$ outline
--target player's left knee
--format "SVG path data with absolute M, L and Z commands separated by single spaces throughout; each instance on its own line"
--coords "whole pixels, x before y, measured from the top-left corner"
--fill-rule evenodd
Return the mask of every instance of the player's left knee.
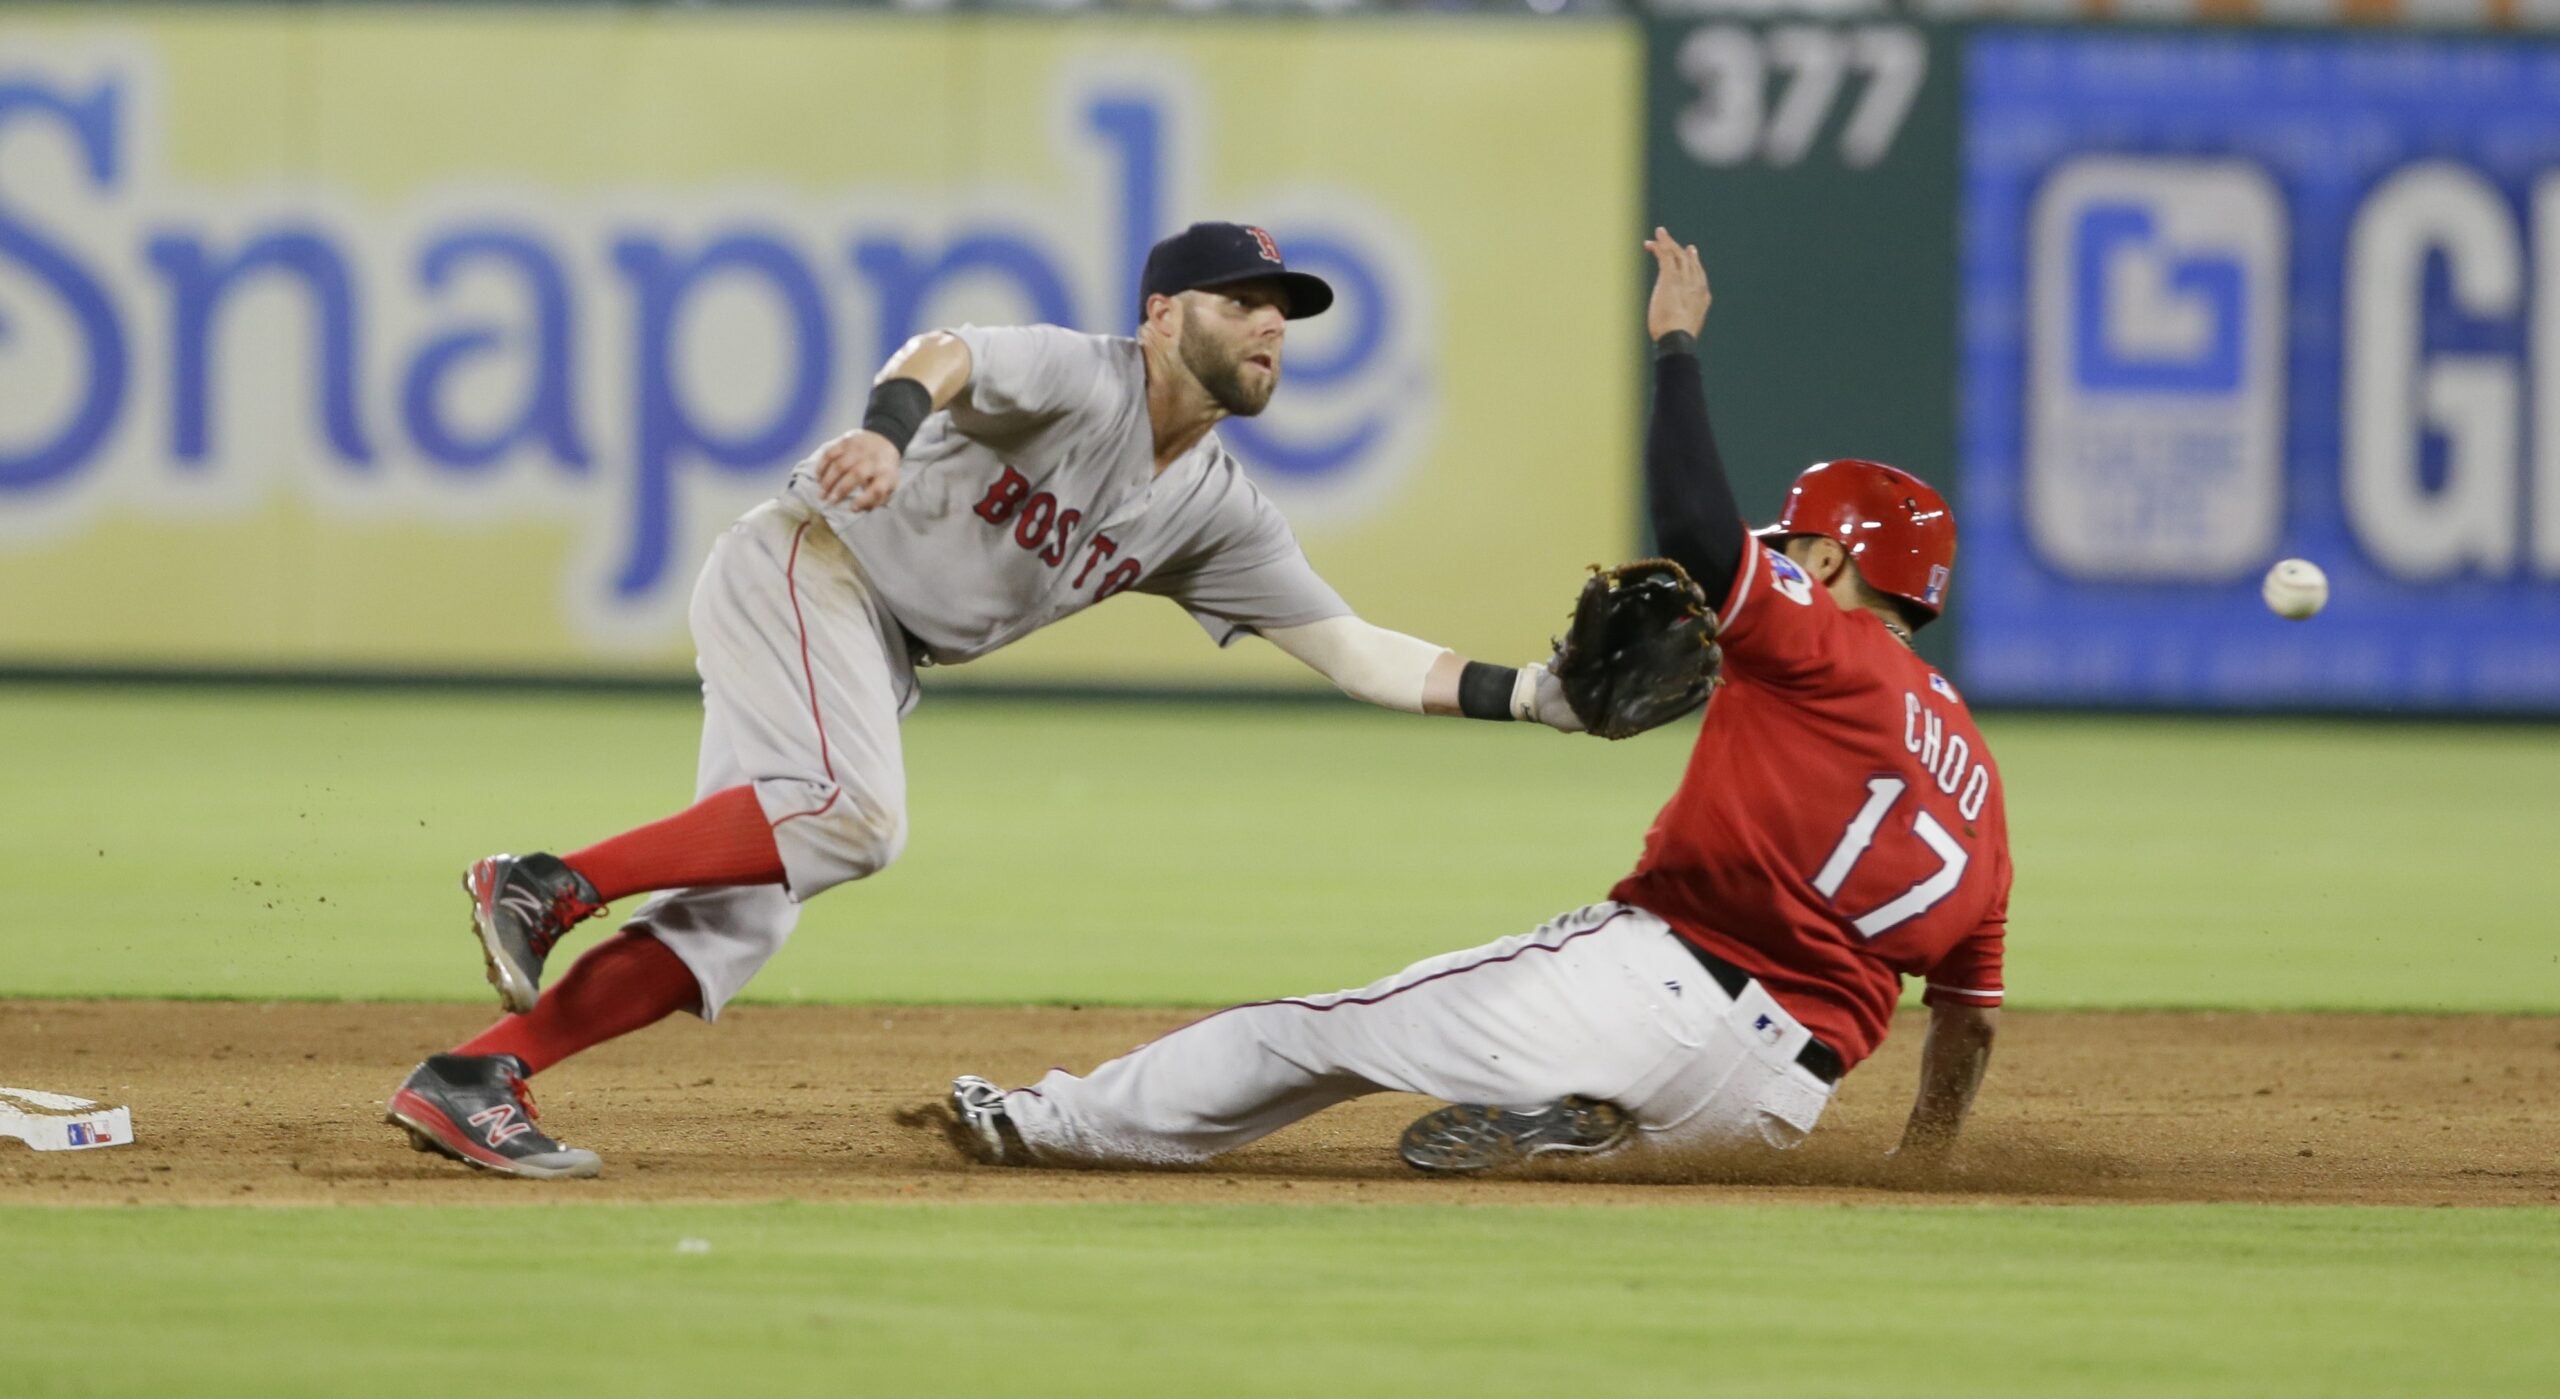
M 825 809 L 800 822 L 799 838 L 813 847 L 825 869 L 824 883 L 804 879 L 798 893 L 804 899 L 824 887 L 864 878 L 884 870 L 902 854 L 907 840 L 907 821 L 902 805 L 860 795 L 846 788 Z
M 908 824 L 902 805 L 853 798 L 848 794 L 845 819 L 845 836 L 865 876 L 884 870 L 904 853 L 908 837 Z

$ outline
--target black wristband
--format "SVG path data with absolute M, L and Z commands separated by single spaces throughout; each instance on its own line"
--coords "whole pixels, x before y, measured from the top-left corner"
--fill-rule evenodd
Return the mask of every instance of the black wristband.
M 861 427 L 887 439 L 903 454 L 919 429 L 933 411 L 932 393 L 918 380 L 903 377 L 890 379 L 875 386 L 870 395 Z
M 1519 672 L 1514 668 L 1469 660 L 1463 668 L 1459 683 L 1459 708 L 1464 717 L 1484 720 L 1509 721 L 1515 717 L 1511 710 L 1511 698 Z
M 1675 330 L 1665 334 L 1654 341 L 1654 357 L 1658 360 L 1681 355 L 1694 355 L 1696 351 L 1697 337 L 1690 332 Z

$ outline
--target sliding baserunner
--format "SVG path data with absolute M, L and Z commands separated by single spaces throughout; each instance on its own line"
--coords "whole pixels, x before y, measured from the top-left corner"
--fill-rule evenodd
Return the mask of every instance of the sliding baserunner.
M 1426 961 L 1360 990 L 1256 1003 L 1223 1011 L 1079 1076 L 1059 1070 L 1010 1093 L 975 1075 L 952 1085 L 953 1140 L 977 1159 L 1015 1165 L 1191 1163 L 1234 1149 L 1330 1105 L 1386 1089 L 1449 1099 L 1405 1132 L 1403 1157 L 1423 1170 L 1474 1171 L 1546 1153 L 1801 1142 L 1841 1079 L 1883 1040 L 1905 976 L 1925 976 L 1932 1013 L 1917 1096 L 1899 1149 L 1928 1157 L 1952 1146 L 1986 1067 L 2003 991 L 2002 951 L 2011 874 L 2000 776 L 1958 693 L 1909 643 L 1946 603 L 1955 529 L 1944 499 L 1914 476 L 1869 460 L 1832 460 L 1799 475 L 1774 526 L 1747 531 L 1712 440 L 1694 347 L 1711 299 L 1697 253 L 1658 230 L 1647 246 L 1658 262 L 1647 325 L 1655 343 L 1655 399 L 1645 458 L 1650 507 L 1660 547 L 1717 601 L 1724 669 L 1681 783 L 1649 832 L 1640 864 L 1607 899 L 1517 937 Z

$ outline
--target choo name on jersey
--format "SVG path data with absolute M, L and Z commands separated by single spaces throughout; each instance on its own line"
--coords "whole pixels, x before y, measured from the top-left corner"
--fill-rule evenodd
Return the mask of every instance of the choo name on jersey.
M 1905 746 L 1943 793 L 1957 797 L 1960 814 L 1968 823 L 1978 818 L 1987 801 L 1995 779 L 1985 754 L 1977 755 L 1965 734 L 1954 731 L 1939 708 L 1925 703 L 1917 691 L 1905 691 Z M 1932 687 L 1944 686 L 1944 681 L 1932 675 Z

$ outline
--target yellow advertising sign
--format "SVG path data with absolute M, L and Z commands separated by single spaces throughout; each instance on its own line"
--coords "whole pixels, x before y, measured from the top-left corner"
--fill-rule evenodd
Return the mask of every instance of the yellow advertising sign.
M 1115 332 L 1134 324 L 1135 269 L 1152 239 L 1201 216 L 1256 221 L 1343 293 L 1336 311 L 1292 327 L 1288 376 L 1268 413 L 1220 432 L 1289 514 L 1317 567 L 1371 619 L 1493 658 L 1525 659 L 1555 630 L 1582 566 L 1632 545 L 1639 58 L 1624 26 L 1404 23 L 947 22 L 844 14 L 223 8 L 162 12 L 20 11 L 0 22 L 0 592 L 0 663 L 683 673 L 685 593 L 709 538 L 778 487 L 791 461 L 858 418 L 871 373 L 894 345 L 936 324 L 1047 321 Z M 1153 683 L 1277 678 L 1293 669 L 1260 646 L 1222 656 L 1169 604 L 1122 601 L 969 668 L 1002 677 Z

